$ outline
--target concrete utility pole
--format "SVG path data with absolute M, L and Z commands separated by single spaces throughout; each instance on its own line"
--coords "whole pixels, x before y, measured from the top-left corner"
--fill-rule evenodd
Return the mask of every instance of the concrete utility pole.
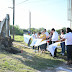
M 71 1 L 71 16 L 70 27 L 72 30 L 72 0 Z
M 29 30 L 31 34 L 31 12 L 29 10 Z
M 67 2 L 68 6 L 68 19 L 70 22 L 70 27 L 72 30 L 72 0 L 67 0 L 68 4 Z
M 14 38 L 14 29 L 15 17 L 15 0 L 13 0 L 13 40 Z

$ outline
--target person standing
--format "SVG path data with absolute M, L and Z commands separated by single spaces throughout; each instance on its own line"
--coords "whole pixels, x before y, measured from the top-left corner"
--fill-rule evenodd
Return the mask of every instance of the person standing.
M 48 39 L 49 35 L 49 34 L 46 30 L 45 28 L 44 31 L 45 33 L 44 34 L 46 35 L 46 39 Z
M 52 44 L 56 42 L 57 40 L 58 42 L 58 34 L 53 27 L 51 31 L 53 33 L 52 38 Z M 56 47 L 54 54 L 54 57 L 56 57 L 57 49 Z
M 41 34 L 41 32 L 38 32 L 37 34 L 37 38 L 35 34 L 34 38 L 39 39 Z M 34 47 L 32 48 L 36 50 L 35 46 L 32 46 Z M 38 47 L 38 53 L 39 51 L 39 45 Z
M 51 41 L 53 33 L 51 32 L 50 31 L 48 39 L 49 41 L 49 45 L 53 44 L 52 43 L 52 41 Z
M 44 54 L 47 46 L 47 43 L 44 44 L 40 45 L 41 52 L 43 53 L 44 51 Z M 44 31 L 42 31 L 40 37 L 38 38 L 42 39 L 42 41 L 46 40 L 46 33 L 45 35 Z
M 64 55 L 65 51 L 65 41 L 62 41 L 61 44 L 62 52 L 60 54 Z M 61 33 L 60 38 L 61 40 L 64 36 L 64 31 L 65 30 L 61 29 Z
M 46 33 L 45 35 L 44 31 L 42 31 L 40 37 L 38 38 L 42 39 L 42 41 L 46 40 Z
M 31 32 L 29 30 L 27 35 L 31 36 Z M 28 44 L 29 47 L 30 45 L 31 39 L 30 37 Z
M 36 39 L 36 35 L 35 32 L 33 32 L 32 37 L 34 39 Z
M 67 49 L 67 63 L 68 65 L 72 64 L 72 30 L 70 28 L 66 28 L 66 33 L 63 39 L 60 40 L 63 41 L 65 40 L 65 44 Z
M 32 37 L 33 40 L 36 39 L 36 35 L 35 32 L 33 32 Z M 34 45 L 33 48 L 34 50 Z

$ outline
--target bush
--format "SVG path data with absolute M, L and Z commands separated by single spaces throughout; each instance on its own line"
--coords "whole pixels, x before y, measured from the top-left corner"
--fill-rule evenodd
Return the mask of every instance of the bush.
M 23 35 L 23 31 L 22 28 L 21 30 L 17 24 L 16 26 L 14 26 L 14 33 L 17 35 Z M 10 31 L 12 35 L 13 33 L 13 26 L 11 24 L 10 26 Z

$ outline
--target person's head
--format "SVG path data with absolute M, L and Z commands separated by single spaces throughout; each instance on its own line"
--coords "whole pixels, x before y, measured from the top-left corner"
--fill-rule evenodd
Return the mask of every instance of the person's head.
M 66 29 L 66 33 L 72 32 L 72 31 L 69 27 L 67 28 Z
M 41 33 L 42 32 L 38 32 L 39 37 Z
M 53 35 L 52 31 L 51 33 L 50 31 L 50 35 Z
M 35 31 L 32 33 L 35 34 Z
M 44 29 L 44 32 L 46 32 L 46 29 Z
M 52 27 L 51 32 L 54 33 L 55 31 L 54 27 L 53 29 Z
M 30 34 L 30 31 L 28 31 L 28 34 Z
M 41 34 L 44 34 L 44 31 L 41 31 Z
M 61 30 L 61 34 L 64 34 L 64 30 L 62 28 Z

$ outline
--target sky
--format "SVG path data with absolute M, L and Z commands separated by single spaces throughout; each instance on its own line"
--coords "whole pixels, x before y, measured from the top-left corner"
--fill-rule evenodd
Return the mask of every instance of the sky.
M 47 30 L 53 28 L 57 29 L 61 29 L 63 27 L 70 27 L 70 21 L 69 23 L 67 16 L 68 18 L 67 13 L 67 0 L 27 0 L 26 2 L 22 2 L 26 0 L 15 0 L 15 25 L 18 25 L 20 28 L 25 29 L 29 28 L 29 10 L 31 13 L 31 27 L 34 28 L 39 28 L 43 27 L 47 29 Z M 11 25 L 13 24 L 12 20 L 13 22 L 13 9 L 7 7 L 12 7 L 13 0 L 1 0 L 0 5 L 0 20 L 4 20 L 2 19 L 5 18 L 6 14 L 9 14 L 10 16 L 10 23 Z

